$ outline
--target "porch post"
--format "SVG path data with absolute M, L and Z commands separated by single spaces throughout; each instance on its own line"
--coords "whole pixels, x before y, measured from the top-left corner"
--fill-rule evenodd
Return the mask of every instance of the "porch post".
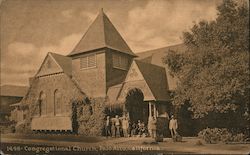
M 155 101 L 153 105 L 154 107 L 154 117 L 156 118 L 157 117 L 156 110 L 156 105 Z
M 149 107 L 149 117 L 152 117 L 152 109 L 150 108 L 152 108 L 150 100 L 148 103 Z

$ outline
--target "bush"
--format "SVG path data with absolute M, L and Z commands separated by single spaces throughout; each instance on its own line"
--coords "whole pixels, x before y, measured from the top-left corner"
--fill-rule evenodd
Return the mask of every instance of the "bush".
M 72 120 L 77 128 L 76 133 L 87 136 L 101 136 L 103 131 L 105 115 L 105 111 L 106 99 L 104 98 L 94 98 L 96 99 L 92 99 L 86 102 L 82 102 L 79 104 L 72 104 L 76 106 L 73 111 L 74 117 L 72 114 L 72 119 L 77 119 L 75 120 L 76 121 Z
M 0 128 L 1 134 L 14 133 L 15 132 L 15 128 L 14 125 L 9 125 L 11 126 L 0 126 Z
M 206 143 L 213 144 L 220 142 L 226 143 L 227 142 L 243 142 L 245 137 L 245 135 L 241 133 L 239 134 L 233 135 L 228 129 L 224 128 L 208 128 L 204 129 L 198 133 L 198 137 L 204 140 Z
M 245 135 L 241 133 L 235 135 L 231 138 L 233 138 L 233 142 L 243 142 L 245 139 Z
M 157 124 L 156 122 L 157 128 L 157 136 L 164 137 L 166 137 L 168 134 L 168 130 L 169 132 L 168 128 L 168 124 L 169 120 L 167 118 L 159 117 L 157 119 Z
M 32 133 L 31 126 L 30 128 L 30 123 L 24 123 L 26 122 L 18 124 L 17 124 L 15 128 L 15 132 L 18 133 L 26 133 L 24 134 Z

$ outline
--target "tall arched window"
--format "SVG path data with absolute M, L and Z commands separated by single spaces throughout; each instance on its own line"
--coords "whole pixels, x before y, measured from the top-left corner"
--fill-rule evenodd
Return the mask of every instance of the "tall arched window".
M 40 115 L 46 115 L 47 114 L 46 107 L 47 106 L 46 103 L 46 94 L 42 91 L 40 94 L 40 107 L 41 107 L 40 111 Z
M 61 94 L 58 90 L 57 88 L 54 93 L 54 115 L 60 115 L 62 112 L 62 107 L 61 98 Z

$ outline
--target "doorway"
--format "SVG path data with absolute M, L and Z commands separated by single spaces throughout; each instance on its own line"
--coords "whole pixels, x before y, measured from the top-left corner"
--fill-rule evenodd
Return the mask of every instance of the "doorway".
M 148 105 L 145 101 L 144 103 L 144 97 L 143 93 L 140 89 L 136 88 L 133 88 L 128 91 L 125 102 L 125 112 L 127 112 L 131 121 L 136 123 L 139 119 L 140 120 L 146 124 L 147 124 L 148 118 Z

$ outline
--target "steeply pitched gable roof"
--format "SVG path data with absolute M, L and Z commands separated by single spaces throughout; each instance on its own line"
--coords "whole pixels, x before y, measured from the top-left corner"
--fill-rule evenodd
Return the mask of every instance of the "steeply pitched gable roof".
M 170 76 L 170 72 L 168 67 L 163 61 L 163 57 L 165 57 L 166 56 L 168 51 L 171 50 L 181 53 L 186 51 L 187 47 L 183 44 L 179 44 L 177 45 L 169 46 L 161 48 L 150 50 L 143 52 L 137 53 L 138 57 L 136 59 L 141 61 L 149 63 L 163 67 L 165 67 L 166 71 L 166 75 L 168 80 L 169 89 L 171 90 L 175 90 L 177 86 L 177 81 L 179 80 L 171 75 Z
M 170 99 L 169 96 L 168 92 L 167 94 L 168 89 L 168 85 L 166 75 L 165 68 L 151 64 L 136 60 L 135 61 L 136 63 L 145 80 L 154 96 L 156 100 L 162 101 L 166 101 Z
M 111 87 L 110 86 L 107 92 L 107 96 L 109 97 L 109 103 L 113 104 L 113 103 L 117 102 L 117 99 L 121 90 L 123 84 L 117 84 L 119 85 L 115 85 Z
M 102 10 L 101 10 L 99 14 L 92 24 L 90 26 L 87 31 L 81 39 L 73 50 L 69 55 L 71 56 L 73 55 L 82 53 L 97 49 L 106 47 L 109 48 L 134 56 L 136 56 L 129 47 L 119 33 L 111 22 Z
M 174 45 L 160 48 L 157 49 L 149 50 L 142 52 L 137 53 L 138 57 L 136 59 L 153 64 L 164 67 L 167 65 L 163 63 L 162 58 L 168 54 L 166 53 L 170 50 L 172 50 L 180 53 L 184 52 L 187 48 L 184 44 L 176 44 L 178 45 Z
M 54 53 L 51 53 L 52 56 L 60 66 L 63 70 L 63 71 L 69 75 L 71 75 L 72 69 L 72 59 L 69 57 Z
M 63 72 L 69 75 L 71 75 L 72 71 L 72 62 L 71 64 L 72 59 L 69 57 L 54 53 L 49 52 L 45 58 L 43 62 L 35 76 L 41 76 L 45 75 L 52 74 L 60 72 Z M 46 68 L 45 65 L 47 61 L 53 61 L 51 63 L 53 62 L 53 66 L 55 67 Z

